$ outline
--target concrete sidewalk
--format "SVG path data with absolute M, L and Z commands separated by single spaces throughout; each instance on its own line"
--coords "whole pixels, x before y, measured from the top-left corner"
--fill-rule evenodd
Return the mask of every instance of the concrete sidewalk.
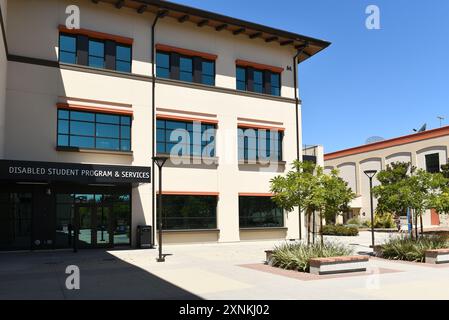
M 164 247 L 164 253 L 170 254 L 165 263 L 156 263 L 157 250 L 117 250 L 111 251 L 85 250 L 75 254 L 68 252 L 14 253 L 0 254 L 0 299 L 252 299 L 449 299 L 449 265 L 435 267 L 417 264 L 371 259 L 368 273 L 305 281 L 276 273 L 255 270 L 244 266 L 262 264 L 265 256 L 264 251 L 282 242 L 276 241 L 249 242 L 216 244 L 173 245 Z M 353 247 L 356 252 L 365 253 L 369 252 L 370 232 L 363 232 L 357 237 L 327 237 L 328 240 L 343 242 Z M 71 264 L 79 266 L 81 274 L 81 289 L 69 291 L 65 287 L 65 267 Z M 393 235 L 387 234 L 376 234 L 378 244 Z

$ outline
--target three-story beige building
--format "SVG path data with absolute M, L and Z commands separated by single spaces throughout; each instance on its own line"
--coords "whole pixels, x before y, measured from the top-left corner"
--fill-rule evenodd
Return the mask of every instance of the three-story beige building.
M 0 42 L 0 157 L 0 249 L 30 249 L 135 245 L 137 225 L 156 225 L 156 200 L 158 192 L 158 171 L 152 160 L 154 156 L 169 155 L 170 159 L 164 167 L 162 180 L 164 241 L 174 243 L 299 238 L 298 213 L 288 215 L 270 200 L 269 179 L 286 171 L 293 159 L 301 159 L 301 102 L 298 95 L 297 74 L 299 64 L 328 46 L 328 42 L 165 1 L 147 0 L 104 1 L 72 0 L 0 0 L 2 15 L 2 38 Z M 79 16 L 80 27 L 72 28 Z

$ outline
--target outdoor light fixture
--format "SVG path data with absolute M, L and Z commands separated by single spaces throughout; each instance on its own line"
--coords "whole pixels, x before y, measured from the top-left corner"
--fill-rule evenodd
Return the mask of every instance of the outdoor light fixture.
M 372 181 L 374 177 L 377 173 L 377 170 L 368 170 L 364 171 L 365 175 L 369 178 L 370 184 L 370 193 L 371 213 L 371 223 L 372 243 L 372 247 L 374 251 L 375 242 L 374 233 L 374 218 L 373 199 L 373 195 L 372 190 L 373 184 L 372 186 Z
M 162 217 L 162 168 L 168 159 L 168 157 L 166 156 L 156 156 L 152 158 L 155 164 L 158 166 L 159 170 L 159 184 L 158 203 L 158 207 L 157 211 L 158 215 L 158 227 L 159 225 L 158 241 L 159 255 L 157 259 L 157 262 L 164 262 L 165 258 L 163 254 L 162 253 L 162 227 L 163 229 Z

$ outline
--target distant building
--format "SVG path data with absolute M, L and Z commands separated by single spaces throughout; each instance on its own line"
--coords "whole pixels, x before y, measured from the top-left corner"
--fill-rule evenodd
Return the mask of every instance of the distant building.
M 449 137 L 449 126 L 426 131 L 347 149 L 325 154 L 324 158 L 325 168 L 328 171 L 336 167 L 340 172 L 340 176 L 345 180 L 357 195 L 356 199 L 351 202 L 351 211 L 345 214 L 344 221 L 354 216 L 359 216 L 367 219 L 370 215 L 370 200 L 369 179 L 364 173 L 365 170 L 380 170 L 385 169 L 387 165 L 396 162 L 409 162 L 415 167 L 424 169 L 430 172 L 436 172 L 440 171 L 442 165 L 447 163 L 448 159 Z M 444 217 L 439 217 L 437 213 L 428 211 L 423 217 L 423 222 L 425 226 L 435 226 L 447 224 Z M 378 181 L 374 178 L 374 185 L 379 185 Z M 374 204 L 377 206 L 377 202 L 375 198 Z

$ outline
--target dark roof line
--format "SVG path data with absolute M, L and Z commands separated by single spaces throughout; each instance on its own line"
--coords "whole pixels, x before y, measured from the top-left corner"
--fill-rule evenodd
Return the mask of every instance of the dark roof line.
M 322 47 L 322 49 L 328 47 L 331 43 L 327 41 L 314 38 L 291 32 L 274 28 L 259 24 L 223 15 L 208 11 L 163 0 L 134 0 L 139 2 L 159 7 L 165 9 L 172 10 L 202 17 L 221 21 L 224 23 L 229 23 L 238 26 L 259 30 L 267 33 L 271 33 L 276 35 L 298 41 L 307 42 L 310 44 Z

